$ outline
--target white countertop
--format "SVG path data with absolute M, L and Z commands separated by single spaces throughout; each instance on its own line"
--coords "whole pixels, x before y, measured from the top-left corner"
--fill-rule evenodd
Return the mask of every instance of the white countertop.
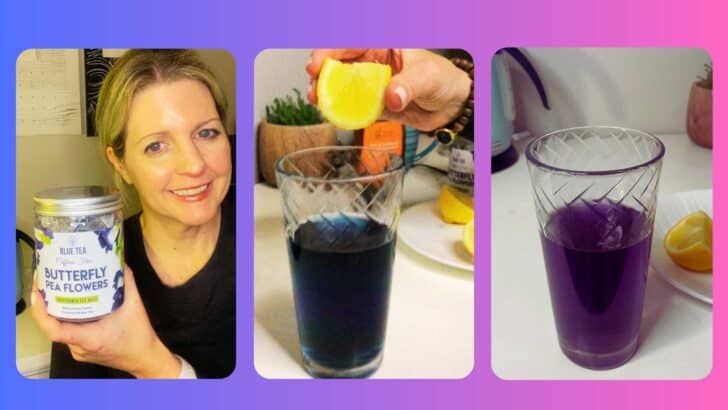
M 383 364 L 371 378 L 461 378 L 468 375 L 473 365 L 474 326 L 473 317 L 473 274 L 434 262 L 416 253 L 398 241 L 393 269 L 393 278 Z M 258 183 L 255 187 L 255 310 L 254 343 L 255 367 L 260 375 L 267 378 L 304 378 L 309 377 L 302 368 L 288 259 L 283 231 L 282 211 L 279 191 Z M 437 197 L 442 179 L 428 169 L 414 168 L 405 176 L 404 207 Z
M 522 154 L 516 164 L 492 177 L 492 368 L 498 376 L 505 379 L 701 379 L 708 375 L 712 367 L 712 307 L 683 294 L 664 281 L 650 268 L 638 352 L 628 363 L 616 369 L 605 371 L 586 370 L 574 364 L 565 357 L 559 348 L 551 308 L 547 282 L 525 158 Z M 712 187 L 712 152 L 692 144 L 686 135 L 660 135 L 666 147 L 658 195 Z M 523 152 L 523 142 L 518 151 Z
M 26 377 L 33 378 L 43 378 L 48 377 L 50 366 L 50 354 L 51 342 L 41 331 L 36 324 L 32 316 L 30 309 L 30 303 L 20 315 L 16 316 L 16 365 L 19 372 Z M 30 301 L 26 297 L 25 301 Z
M 26 303 L 26 307 L 22 313 L 16 316 L 16 366 L 18 371 L 26 377 L 35 378 L 47 377 L 49 372 L 50 362 L 51 341 L 43 333 L 36 324 L 31 314 L 30 297 L 30 293 L 32 282 L 32 271 L 31 267 L 32 259 L 32 250 L 27 246 L 22 246 L 23 272 L 23 276 L 22 280 L 23 288 L 23 298 Z

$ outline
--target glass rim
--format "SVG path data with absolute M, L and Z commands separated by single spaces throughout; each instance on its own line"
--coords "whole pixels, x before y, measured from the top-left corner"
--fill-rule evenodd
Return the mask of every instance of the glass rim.
M 299 181 L 321 183 L 344 184 L 366 181 L 376 180 L 398 174 L 403 174 L 405 170 L 405 166 L 403 157 L 387 149 L 352 145 L 331 145 L 308 148 L 292 152 L 285 155 L 276 161 L 274 168 L 277 175 L 287 178 Z M 308 176 L 292 173 L 283 169 L 282 165 L 285 160 L 289 160 L 296 157 L 320 151 L 366 151 L 387 154 L 396 158 L 399 160 L 398 164 L 392 169 L 375 174 L 354 177 L 335 179 L 330 179 L 322 177 Z
M 545 134 L 529 142 L 525 152 L 528 162 L 540 168 L 555 172 L 563 173 L 573 175 L 596 176 L 616 175 L 633 171 L 638 169 L 647 167 L 657 162 L 663 158 L 665 153 L 665 147 L 661 140 L 651 133 L 644 131 L 630 128 L 615 126 L 579 126 L 563 129 L 555 130 Z M 658 146 L 658 152 L 648 160 L 631 166 L 613 169 L 594 171 L 577 170 L 550 165 L 536 158 L 533 152 L 535 145 L 540 141 L 556 134 L 578 130 L 587 130 L 589 129 L 608 129 L 632 132 L 646 135 L 656 142 Z

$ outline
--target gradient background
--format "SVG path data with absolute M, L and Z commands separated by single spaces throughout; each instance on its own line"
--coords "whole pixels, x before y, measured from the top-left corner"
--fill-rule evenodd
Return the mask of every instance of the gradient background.
M 504 382 L 490 371 L 490 281 L 489 277 L 490 219 L 479 217 L 477 226 L 475 368 L 465 380 L 439 381 L 374 380 L 302 381 L 264 380 L 257 375 L 252 365 L 253 269 L 252 253 L 253 223 L 253 61 L 258 52 L 266 48 L 379 46 L 449 48 L 465 48 L 476 58 L 478 115 L 476 151 L 479 158 L 489 158 L 489 56 L 503 46 L 703 47 L 712 55 L 715 68 L 715 106 L 721 107 L 728 99 L 720 73 L 728 60 L 728 5 L 717 0 L 696 0 L 689 2 L 646 0 L 614 0 L 596 5 L 584 0 L 555 0 L 463 1 L 458 2 L 369 0 L 348 4 L 335 0 L 269 1 L 264 4 L 216 0 L 196 1 L 125 0 L 112 4 L 84 1 L 3 1 L 0 10 L 0 194 L 10 199 L 15 193 L 15 116 L 14 107 L 15 59 L 23 49 L 35 47 L 220 47 L 229 50 L 237 60 L 238 164 L 238 359 L 236 372 L 226 380 L 183 381 L 27 381 L 16 372 L 13 311 L 14 286 L 0 286 L 0 408 L 22 407 L 38 409 L 74 407 L 87 408 L 179 408 L 314 409 L 337 408 L 358 409 L 446 408 L 541 409 L 721 409 L 728 408 L 727 324 L 723 320 L 728 308 L 722 301 L 728 282 L 720 273 L 715 278 L 714 332 L 715 336 L 714 370 L 709 377 L 697 382 Z M 728 208 L 728 187 L 721 179 L 728 174 L 728 145 L 721 137 L 728 127 L 724 118 L 715 116 L 715 209 Z M 0 254 L 6 267 L 4 284 L 10 284 L 14 251 L 11 233 L 14 222 L 14 200 L 0 204 Z M 489 165 L 480 161 L 477 166 L 477 213 L 490 216 Z M 715 248 L 725 250 L 728 224 L 720 211 L 715 213 Z M 716 253 L 715 271 L 721 272 L 728 262 L 728 254 Z

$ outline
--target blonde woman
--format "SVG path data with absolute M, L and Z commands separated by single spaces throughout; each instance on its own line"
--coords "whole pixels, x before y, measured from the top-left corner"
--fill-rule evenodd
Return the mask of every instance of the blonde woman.
M 80 324 L 59 321 L 48 315 L 36 289 L 33 294 L 33 314 L 40 327 L 53 341 L 50 377 L 102 378 L 107 377 L 167 378 L 192 377 L 226 377 L 235 366 L 235 213 L 231 185 L 232 170 L 231 145 L 225 129 L 226 101 L 219 84 L 193 51 L 181 50 L 133 50 L 124 54 L 113 66 L 102 86 L 96 114 L 96 126 L 104 154 L 114 170 L 116 182 L 128 204 L 138 203 L 142 211 L 125 219 L 125 295 L 123 305 L 111 314 L 95 322 Z

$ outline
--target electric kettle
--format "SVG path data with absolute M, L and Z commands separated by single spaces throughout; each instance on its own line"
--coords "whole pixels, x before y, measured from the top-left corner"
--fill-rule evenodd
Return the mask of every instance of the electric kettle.
M 492 60 L 491 91 L 491 134 L 492 138 L 491 155 L 495 157 L 505 153 L 511 146 L 511 141 L 514 131 L 513 121 L 515 120 L 515 105 L 512 85 L 505 54 L 510 55 L 525 71 L 533 83 L 540 97 L 543 106 L 548 110 L 549 106 L 543 83 L 535 69 L 523 52 L 516 48 L 505 48 L 497 51 Z
M 20 314 L 25 308 L 25 302 L 22 297 L 23 289 L 23 261 L 21 249 L 22 242 L 26 243 L 33 251 L 35 243 L 33 239 L 27 234 L 17 229 L 16 230 L 16 315 Z

